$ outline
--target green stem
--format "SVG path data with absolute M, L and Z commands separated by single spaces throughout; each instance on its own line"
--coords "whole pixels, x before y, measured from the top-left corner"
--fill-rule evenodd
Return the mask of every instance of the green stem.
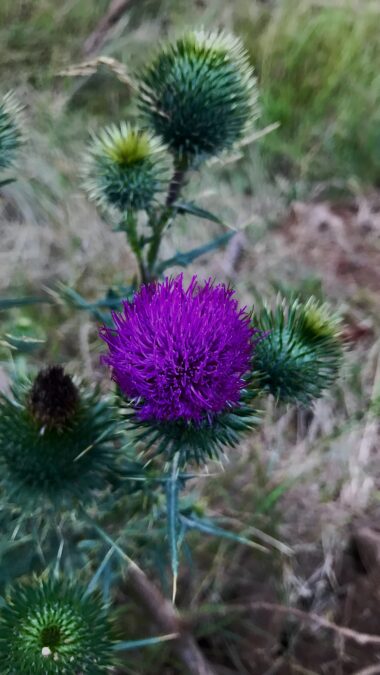
M 167 516 L 167 520 L 168 534 L 173 582 L 172 602 L 174 603 L 176 595 L 179 564 L 178 551 L 178 534 L 179 512 L 179 482 L 178 478 L 179 458 L 179 453 L 176 453 L 173 458 L 171 466 L 171 472 L 166 484 Z
M 165 207 L 157 221 L 151 223 L 152 225 L 153 233 L 150 247 L 147 256 L 147 265 L 149 274 L 152 278 L 154 275 L 154 270 L 156 263 L 163 233 L 171 219 L 173 212 L 172 208 L 167 208 Z
M 136 258 L 139 270 L 140 278 L 142 283 L 146 283 L 148 280 L 148 276 L 143 258 L 142 247 L 139 239 L 137 227 L 137 215 L 128 211 L 123 221 L 124 230 L 126 234 L 128 242 Z
M 175 207 L 175 203 L 179 197 L 185 181 L 187 170 L 186 166 L 178 162 L 175 165 L 174 173 L 169 186 L 166 201 L 166 205 L 163 209 L 157 221 L 152 220 L 151 223 L 153 234 L 151 244 L 147 257 L 147 261 L 148 271 L 150 278 L 154 278 L 155 274 L 155 268 L 163 233 L 171 224 L 177 214 L 177 210 Z

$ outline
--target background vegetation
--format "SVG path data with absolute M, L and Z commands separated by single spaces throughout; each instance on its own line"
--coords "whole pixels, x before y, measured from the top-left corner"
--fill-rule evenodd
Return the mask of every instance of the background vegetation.
M 70 372 L 80 372 L 91 381 L 104 379 L 99 368 L 97 328 L 90 312 L 78 312 L 61 300 L 63 283 L 72 306 L 78 301 L 68 289 L 75 288 L 89 300 L 102 296 L 113 284 L 127 282 L 136 271 L 122 234 L 113 232 L 88 202 L 79 185 L 79 168 L 90 131 L 105 123 L 136 116 L 128 87 L 103 65 L 94 73 L 69 78 L 60 72 L 101 54 L 120 60 L 130 74 L 137 71 L 162 37 L 190 26 L 227 27 L 242 35 L 256 68 L 261 95 L 262 116 L 258 128 L 279 122 L 279 128 L 246 147 L 241 157 L 203 169 L 188 188 L 206 207 L 217 210 L 238 233 L 222 253 L 204 257 L 188 271 L 232 281 L 246 302 L 283 293 L 327 297 L 344 316 L 346 337 L 352 342 L 344 373 L 336 389 L 310 411 L 281 409 L 274 414 L 269 405 L 261 432 L 248 439 L 220 476 L 195 483 L 200 510 L 206 505 L 221 521 L 251 534 L 274 538 L 275 553 L 269 561 L 242 547 L 193 536 L 198 555 L 182 581 L 179 602 L 186 610 L 203 648 L 224 673 L 358 673 L 379 661 L 379 645 L 363 646 L 337 629 L 325 629 L 301 616 L 290 618 L 259 602 L 288 604 L 303 612 L 310 611 L 356 631 L 380 635 L 377 604 L 380 539 L 378 535 L 380 374 L 379 346 L 380 232 L 380 199 L 376 190 L 380 179 L 380 8 L 377 0 L 271 0 L 198 1 L 178 0 L 142 0 L 132 3 L 95 52 L 86 54 L 85 44 L 109 6 L 108 0 L 2 0 L 0 7 L 0 85 L 3 93 L 13 88 L 23 105 L 27 140 L 19 163 L 18 182 L 3 189 L 0 201 L 0 286 L 2 298 L 41 295 L 44 303 L 6 310 L 6 303 L 0 300 L 0 379 L 6 388 L 12 363 L 20 369 L 52 361 L 67 362 Z M 154 675 L 180 672 L 169 660 L 167 647 L 132 654 L 124 672 Z M 208 236 L 196 220 L 186 216 L 165 244 L 167 257 L 178 249 L 200 245 Z M 131 601 L 125 625 L 132 638 L 149 629 Z M 215 234 L 223 232 L 217 224 L 211 224 Z

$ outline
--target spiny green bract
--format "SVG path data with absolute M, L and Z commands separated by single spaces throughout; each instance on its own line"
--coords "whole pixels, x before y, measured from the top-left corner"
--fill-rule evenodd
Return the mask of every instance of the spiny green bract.
M 85 179 L 84 186 L 90 197 L 100 206 L 113 208 L 123 213 L 131 211 L 147 210 L 157 198 L 159 193 L 167 189 L 169 173 L 169 164 L 164 146 L 151 132 L 145 131 L 123 122 L 119 126 L 112 125 L 104 129 L 98 136 L 94 136 L 89 151 L 85 167 Z
M 18 148 L 21 144 L 22 138 L 19 121 L 19 116 L 21 108 L 14 97 L 12 93 L 7 93 L 0 102 L 0 169 L 6 169 L 12 164 Z
M 237 38 L 221 33 L 208 33 L 200 31 L 188 33 L 174 43 L 163 48 L 152 63 L 142 74 L 140 88 L 140 106 L 148 122 L 174 153 L 177 163 L 185 166 L 228 149 L 243 136 L 248 124 L 252 122 L 258 115 L 256 82 L 246 52 Z
M 313 297 L 304 304 L 297 300 L 289 304 L 282 300 L 273 311 L 265 307 L 256 318 L 256 325 L 268 334 L 257 346 L 253 362 L 253 371 L 258 377 L 262 388 L 280 401 L 308 404 L 314 399 L 320 397 L 327 388 L 336 380 L 342 360 L 343 348 L 339 318 L 331 313 L 327 305 L 318 303 Z
M 88 390 L 73 383 L 60 367 L 52 367 L 41 371 L 33 384 L 16 384 L 12 397 L 1 395 L 0 400 L 0 481 L 6 498 L 19 506 L 36 506 L 46 499 L 55 505 L 71 507 L 77 500 L 81 503 L 93 499 L 95 491 L 104 490 L 118 471 L 118 456 L 114 444 L 120 433 L 120 421 L 115 408 L 108 400 L 102 399 L 96 391 Z
M 86 595 L 85 589 L 58 581 L 40 581 L 34 580 L 32 584 L 19 585 L 12 589 L 6 600 L 6 605 L 0 611 L 0 659 L 2 675 L 73 675 L 77 673 L 84 675 L 96 675 L 107 672 L 112 663 L 112 640 L 110 624 L 106 611 L 98 597 L 93 595 Z
M 171 460 L 175 455 L 179 454 L 180 467 L 192 462 L 198 465 L 204 465 L 208 460 L 221 458 L 227 449 L 236 447 L 241 440 L 241 436 L 256 427 L 260 422 L 260 415 L 253 405 L 253 401 L 257 395 L 257 390 L 253 387 L 252 383 L 247 381 L 247 387 L 241 390 L 240 404 L 199 423 L 184 420 L 163 422 L 151 420 L 142 421 L 138 418 L 133 408 L 128 408 L 126 414 L 130 427 L 136 431 L 138 441 L 143 443 L 145 453 L 151 450 L 154 455 L 163 454 L 167 460 Z

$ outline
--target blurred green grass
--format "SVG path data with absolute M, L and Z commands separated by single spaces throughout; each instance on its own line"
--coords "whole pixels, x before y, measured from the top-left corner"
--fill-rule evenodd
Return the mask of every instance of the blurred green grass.
M 276 0 L 269 2 L 237 0 L 232 4 L 224 0 L 212 3 L 166 0 L 133 2 L 124 23 L 101 52 L 110 54 L 136 67 L 162 36 L 190 25 L 232 28 L 243 37 L 250 52 L 260 83 L 263 124 L 279 121 L 281 128 L 261 142 L 261 150 L 271 174 L 284 174 L 294 180 L 318 181 L 356 178 L 361 184 L 377 184 L 380 179 L 380 76 L 377 69 L 380 59 L 379 5 L 374 0 L 317 2 L 313 0 Z M 0 88 L 27 86 L 52 93 L 66 91 L 73 84 L 55 77 L 60 69 L 82 59 L 84 42 L 108 7 L 108 0 L 67 0 L 59 4 L 52 0 L 3 0 L 0 4 Z M 86 105 L 97 114 L 107 111 L 112 114 L 112 103 L 122 114 L 125 101 L 119 94 L 116 82 L 96 80 L 89 96 L 75 98 L 76 103 Z M 105 86 L 109 96 L 104 97 Z
M 279 166 L 294 176 L 314 179 L 349 178 L 354 176 L 364 183 L 378 183 L 380 176 L 380 78 L 378 68 L 380 61 L 380 34 L 378 28 L 380 17 L 380 5 L 364 0 L 360 3 L 346 2 L 325 4 L 302 0 L 285 0 L 259 12 L 249 21 L 244 20 L 244 11 L 236 23 L 237 31 L 243 35 L 256 65 L 260 81 L 265 122 L 279 121 L 281 125 L 279 132 L 266 137 L 263 151 L 269 154 L 273 168 Z

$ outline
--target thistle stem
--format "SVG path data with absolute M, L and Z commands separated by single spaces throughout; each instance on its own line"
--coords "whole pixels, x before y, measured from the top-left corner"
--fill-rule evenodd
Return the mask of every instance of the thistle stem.
M 172 601 L 175 605 L 179 564 L 178 553 L 178 536 L 179 488 L 178 470 L 179 464 L 179 453 L 176 453 L 172 460 L 170 477 L 168 477 L 166 484 L 167 521 L 171 564 L 173 580 L 172 593 Z
M 190 675 L 216 675 L 215 671 L 204 656 L 193 636 L 170 601 L 168 601 L 148 578 L 144 572 L 102 528 L 81 507 L 80 511 L 84 518 L 115 551 L 126 564 L 126 579 L 124 591 L 126 595 L 133 595 L 144 608 L 164 635 L 177 635 L 178 639 L 173 639 L 173 649 Z
M 152 241 L 147 256 L 147 266 L 149 277 L 154 279 L 154 271 L 162 238 L 164 232 L 169 226 L 176 215 L 175 203 L 179 196 L 183 187 L 185 181 L 187 170 L 185 166 L 177 163 L 175 167 L 174 173 L 168 189 L 166 201 L 166 205 L 157 221 L 151 223 L 153 231 Z
M 185 181 L 186 175 L 186 168 L 178 163 L 175 167 L 173 176 L 169 186 L 166 203 L 167 206 L 171 206 L 175 203 L 179 196 Z
M 140 278 L 142 283 L 146 283 L 148 279 L 144 261 L 142 253 L 142 248 L 139 240 L 137 228 L 137 220 L 135 214 L 127 213 L 124 220 L 124 227 L 126 234 L 128 242 L 136 258 L 139 270 Z

